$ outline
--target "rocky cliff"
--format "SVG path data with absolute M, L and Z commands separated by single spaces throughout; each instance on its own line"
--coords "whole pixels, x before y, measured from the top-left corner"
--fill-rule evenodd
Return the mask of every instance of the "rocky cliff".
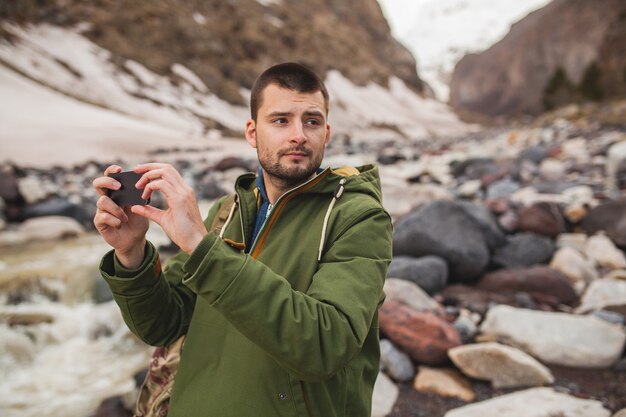
M 159 75 L 176 77 L 172 70 L 174 63 L 182 63 L 197 75 L 212 92 L 231 103 L 243 104 L 240 87 L 250 88 L 257 74 L 271 64 L 288 60 L 303 62 L 323 74 L 334 68 L 359 86 L 371 81 L 386 86 L 391 75 L 397 76 L 417 92 L 422 91 L 422 83 L 415 70 L 415 61 L 411 54 L 392 37 L 389 27 L 376 0 L 310 0 L 304 3 L 278 0 L 191 0 L 183 2 L 172 0 L 149 0 L 127 1 L 103 0 L 86 2 L 77 0 L 25 0 L 0 4 L 0 18 L 17 23 L 47 23 L 57 26 L 72 27 L 81 23 L 85 29 L 82 34 L 102 48 L 112 52 L 112 60 L 121 64 L 127 59 L 138 62 Z
M 450 103 L 457 109 L 491 116 L 531 114 L 536 114 L 566 103 L 588 100 L 597 100 L 626 94 L 626 3 L 622 0 L 555 0 L 544 8 L 532 13 L 514 25 L 503 39 L 484 52 L 465 56 L 457 63 L 452 77 Z

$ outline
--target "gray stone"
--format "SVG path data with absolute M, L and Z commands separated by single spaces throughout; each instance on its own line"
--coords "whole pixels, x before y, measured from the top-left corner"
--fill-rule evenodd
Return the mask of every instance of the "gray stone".
M 372 398 L 372 410 L 371 417 L 384 417 L 391 412 L 399 394 L 399 390 L 393 382 L 384 373 L 380 372 L 379 373 L 375 383 Z
M 462 315 L 458 316 L 453 325 L 457 330 L 461 338 L 462 343 L 468 343 L 473 339 L 477 332 L 478 328 L 475 322 L 467 315 Z
M 596 310 L 591 313 L 594 316 L 613 324 L 624 325 L 625 321 L 625 317 L 621 314 L 617 312 L 606 310 Z
M 437 201 L 425 205 L 398 221 L 395 227 L 393 246 L 395 255 L 406 255 L 416 257 L 431 255 L 439 256 L 446 260 L 449 268 L 449 278 L 458 281 L 466 281 L 474 279 L 481 275 L 487 265 L 489 258 L 489 252 L 483 232 L 474 220 L 460 204 L 450 201 Z
M 415 375 L 415 369 L 409 356 L 395 347 L 392 342 L 386 339 L 380 340 L 380 347 L 381 355 L 380 359 L 382 368 L 390 377 L 399 382 L 406 382 L 412 380 Z
M 610 417 L 611 413 L 608 409 L 604 408 L 601 401 L 580 399 L 569 395 L 557 392 L 552 388 L 543 387 L 541 388 L 533 388 L 504 395 L 484 401 L 457 408 L 447 412 L 443 417 L 557 417 Z
M 554 378 L 549 369 L 529 355 L 518 349 L 497 343 L 491 342 L 466 345 L 453 348 L 448 351 L 448 355 L 458 368 L 467 376 L 478 379 L 491 381 L 494 388 L 513 388 L 545 385 L 554 383 Z
M 444 288 L 447 282 L 448 276 L 448 267 L 445 261 L 439 257 L 435 256 L 426 256 L 419 258 L 415 258 L 404 256 L 393 257 L 386 276 L 404 279 L 412 282 L 416 284 L 427 293 L 432 295 Z
M 504 233 L 499 226 L 497 220 L 488 208 L 482 205 L 462 201 L 460 204 L 472 218 L 483 233 L 487 245 L 490 251 L 493 251 L 505 243 L 506 239 Z
M 493 254 L 492 263 L 500 267 L 509 268 L 535 265 L 548 263 L 555 250 L 555 245 L 551 240 L 533 233 L 519 233 L 509 238 L 506 244 L 499 249 Z
M 507 199 L 520 188 L 519 183 L 508 178 L 493 183 L 488 187 L 486 197 L 488 199 L 496 199 L 505 198 Z
M 441 312 L 443 307 L 416 284 L 410 281 L 398 278 L 386 278 L 384 286 L 384 290 L 386 297 L 386 301 L 396 300 L 412 308 L 417 311 L 424 311 Z
M 626 338 L 626 333 L 622 327 L 613 325 L 593 316 L 585 316 L 520 309 L 502 305 L 490 308 L 480 328 L 482 335 L 493 337 L 523 350 L 545 363 L 582 368 L 600 368 L 612 366 L 621 356 Z

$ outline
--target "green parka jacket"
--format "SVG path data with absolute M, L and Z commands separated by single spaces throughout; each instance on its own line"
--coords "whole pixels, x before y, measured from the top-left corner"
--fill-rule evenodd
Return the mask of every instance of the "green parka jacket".
M 166 346 L 183 334 L 187 334 L 170 403 L 169 417 L 370 417 L 373 386 L 379 369 L 379 336 L 377 308 L 383 299 L 383 283 L 391 256 L 391 219 L 381 205 L 380 180 L 375 166 L 348 169 L 353 175 L 327 169 L 312 179 L 282 196 L 276 203 L 254 243 L 249 242 L 257 211 L 254 174 L 243 175 L 236 182 L 237 203 L 224 230 L 223 240 L 211 230 L 191 255 L 181 253 L 172 258 L 162 272 L 157 253 L 150 244 L 141 267 L 135 271 L 123 270 L 110 251 L 102 260 L 101 273 L 110 286 L 130 330 L 149 345 Z M 205 222 L 209 228 L 224 199 L 211 208 Z M 244 246 L 252 244 L 251 250 L 243 252 Z

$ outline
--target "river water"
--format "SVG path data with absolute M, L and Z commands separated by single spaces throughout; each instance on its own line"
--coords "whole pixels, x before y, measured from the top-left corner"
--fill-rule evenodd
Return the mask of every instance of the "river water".
M 98 265 L 103 254 L 110 249 L 97 234 L 86 234 L 76 238 L 45 242 L 31 242 L 17 246 L 0 247 L 0 417 L 43 417 L 47 416 L 84 417 L 92 415 L 102 400 L 112 396 L 124 396 L 131 404 L 135 397 L 134 374 L 147 366 L 152 349 L 136 339 L 127 329 L 123 322 L 118 308 L 113 301 L 96 303 L 93 297 L 99 278 Z M 153 241 L 158 244 L 166 240 L 151 229 Z

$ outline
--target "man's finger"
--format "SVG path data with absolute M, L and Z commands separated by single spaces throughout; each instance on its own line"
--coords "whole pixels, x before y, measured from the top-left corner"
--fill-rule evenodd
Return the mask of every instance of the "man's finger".
M 163 193 L 168 204 L 175 200 L 176 192 L 175 193 L 176 188 L 171 184 L 165 180 L 161 179 L 157 179 L 148 183 L 144 188 L 141 199 L 146 199 L 150 198 L 154 191 L 159 191 Z
M 109 227 L 118 228 L 122 225 L 122 221 L 118 218 L 106 212 L 98 212 L 94 218 L 94 224 L 97 230 L 101 230 L 107 226 Z
M 148 205 L 142 206 L 144 205 L 133 205 L 130 209 L 132 213 L 136 214 L 143 217 L 153 221 L 162 227 L 162 220 L 164 211 Z
M 104 175 L 107 176 L 112 173 L 115 173 L 122 172 L 122 168 L 120 166 L 116 165 L 111 165 L 107 167 L 104 172 Z
M 128 217 L 122 208 L 115 203 L 109 196 L 103 195 L 98 200 L 96 203 L 96 207 L 100 210 L 111 214 L 116 217 L 125 222 L 128 221 Z
M 101 196 L 107 195 L 107 189 L 115 190 L 120 189 L 121 185 L 118 181 L 113 178 L 105 176 L 106 177 L 99 177 L 93 180 L 92 185 L 95 189 L 97 193 Z

